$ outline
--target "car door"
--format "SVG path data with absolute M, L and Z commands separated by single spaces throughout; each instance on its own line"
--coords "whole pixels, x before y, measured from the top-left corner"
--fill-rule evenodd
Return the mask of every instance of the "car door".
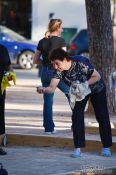
M 15 41 L 13 41 L 7 34 L 3 34 L 1 31 L 0 36 L 0 44 L 4 45 L 7 49 L 8 51 L 12 62 L 16 62 L 16 49 L 17 49 Z

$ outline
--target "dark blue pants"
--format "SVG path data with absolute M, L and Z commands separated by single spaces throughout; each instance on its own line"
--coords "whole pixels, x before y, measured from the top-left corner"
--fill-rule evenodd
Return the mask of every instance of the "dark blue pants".
M 4 95 L 0 95 L 0 135 L 5 133 L 5 93 L 2 94 Z
M 54 131 L 55 123 L 54 125 L 53 116 L 53 101 L 54 93 L 47 93 L 43 94 L 44 99 L 43 112 L 43 127 L 45 128 L 45 132 L 50 132 Z M 53 76 L 54 70 L 48 67 L 42 66 L 41 79 L 43 87 L 48 87 L 50 83 Z M 65 84 L 61 79 L 57 87 L 64 93 L 68 100 L 69 102 L 69 86 Z
M 109 114 L 107 106 L 107 103 L 105 87 L 101 92 L 94 94 L 89 95 L 84 99 L 81 101 L 77 101 L 74 108 L 72 116 L 72 124 L 73 132 L 74 144 L 75 148 L 78 148 L 85 147 L 85 134 L 84 117 L 84 110 L 87 102 L 90 97 L 91 101 L 91 102 L 93 106 L 96 118 L 97 122 L 98 120 L 100 134 L 102 145 L 103 143 L 103 147 L 108 147 L 112 146 L 112 140 L 111 127 L 109 118 Z

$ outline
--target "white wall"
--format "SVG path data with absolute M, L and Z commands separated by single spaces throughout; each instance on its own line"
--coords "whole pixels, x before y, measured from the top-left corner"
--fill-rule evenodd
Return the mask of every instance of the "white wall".
M 47 29 L 47 25 L 49 21 L 49 13 L 53 13 L 52 12 L 56 15 L 53 16 L 53 18 L 61 18 L 63 21 L 63 27 L 74 27 L 79 29 L 82 28 L 86 28 L 87 25 L 86 20 L 85 1 L 86 0 L 32 0 L 32 39 L 36 41 L 40 40 L 44 35 L 44 34 Z

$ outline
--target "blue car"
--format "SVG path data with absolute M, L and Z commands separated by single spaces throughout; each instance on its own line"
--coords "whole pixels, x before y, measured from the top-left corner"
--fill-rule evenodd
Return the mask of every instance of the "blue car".
M 8 50 L 11 60 L 12 64 L 18 64 L 21 68 L 25 69 L 29 69 L 33 68 L 33 59 L 32 61 L 34 53 L 36 51 L 37 43 L 32 42 L 34 41 L 29 40 L 18 34 L 12 30 L 7 28 L 8 27 L 2 26 L 0 24 L 0 44 L 4 45 Z
M 81 55 L 89 57 L 89 52 L 88 39 L 89 41 L 87 29 L 83 29 L 79 31 L 72 39 L 69 44 L 68 54 L 69 53 L 71 55 Z

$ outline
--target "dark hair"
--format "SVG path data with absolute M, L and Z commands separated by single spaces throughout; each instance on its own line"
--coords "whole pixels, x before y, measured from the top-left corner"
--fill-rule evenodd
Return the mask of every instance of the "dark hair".
M 49 59 L 51 62 L 57 60 L 57 59 L 61 61 L 63 61 L 65 57 L 66 58 L 68 62 L 70 60 L 69 56 L 67 52 L 60 48 L 58 48 L 53 50 L 52 50 L 49 55 Z

